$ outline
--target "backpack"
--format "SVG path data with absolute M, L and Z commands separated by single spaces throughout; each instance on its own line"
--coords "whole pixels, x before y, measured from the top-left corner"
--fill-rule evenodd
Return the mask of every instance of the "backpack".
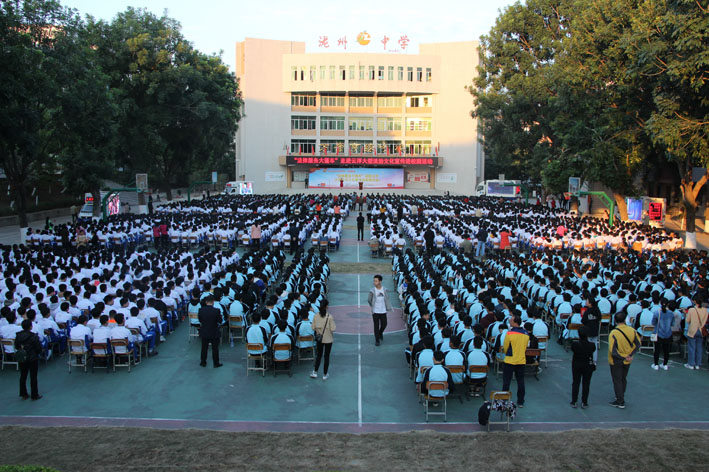
M 478 423 L 483 426 L 485 426 L 489 423 L 489 419 L 491 408 L 491 404 L 489 401 L 485 401 L 481 406 L 478 411 Z
M 20 345 L 22 346 L 17 347 L 15 351 L 15 361 L 19 363 L 23 363 L 27 362 L 29 356 L 27 351 L 24 345 Z

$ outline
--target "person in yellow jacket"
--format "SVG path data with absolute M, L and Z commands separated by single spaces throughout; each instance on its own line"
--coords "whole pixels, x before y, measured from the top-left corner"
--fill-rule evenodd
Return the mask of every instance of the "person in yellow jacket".
M 615 316 L 616 328 L 610 332 L 609 337 L 608 360 L 616 399 L 609 404 L 620 409 L 625 409 L 625 403 L 624 396 L 627 385 L 627 377 L 634 355 L 640 347 L 641 343 L 639 334 L 631 327 L 625 324 L 626 314 L 622 312 L 618 312 Z
M 529 336 L 526 330 L 520 327 L 522 318 L 518 315 L 514 315 L 509 320 L 510 328 L 505 335 L 503 346 L 504 359 L 503 372 L 503 391 L 509 391 L 510 384 L 514 373 L 517 383 L 517 407 L 524 407 L 525 393 L 524 374 L 526 362 L 526 358 L 525 354 L 529 343 Z

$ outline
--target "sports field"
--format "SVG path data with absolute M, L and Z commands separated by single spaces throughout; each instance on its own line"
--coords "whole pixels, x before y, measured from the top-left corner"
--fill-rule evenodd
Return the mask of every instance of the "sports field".
M 591 386 L 590 409 L 570 409 L 571 355 L 553 341 L 549 345 L 548 362 L 538 380 L 527 378 L 527 401 L 512 423 L 512 433 L 468 434 L 483 431 L 476 421 L 480 398 L 449 400 L 447 420 L 433 419 L 427 424 L 404 358 L 406 332 L 398 310 L 390 315 L 382 346 L 374 346 L 371 318 L 366 302 L 374 273 L 383 273 L 386 287 L 393 289 L 389 259 L 371 259 L 365 243 L 357 243 L 354 228 L 346 226 L 340 251 L 330 252 L 332 270 L 328 296 L 337 327 L 329 381 L 310 379 L 311 362 L 294 366 L 293 375 L 246 375 L 246 352 L 243 344 L 222 344 L 222 369 L 199 368 L 199 342 L 188 342 L 187 325 L 183 324 L 159 346 L 160 356 L 149 358 L 130 372 L 68 372 L 66 357 L 39 367 L 40 402 L 22 401 L 18 396 L 17 371 L 6 369 L 0 373 L 1 416 L 0 463 L 35 463 L 67 470 L 119 470 L 194 470 L 400 470 L 416 464 L 419 470 L 477 464 L 495 465 L 491 470 L 656 470 L 705 463 L 709 413 L 701 399 L 709 384 L 709 372 L 684 370 L 680 356 L 673 355 L 669 371 L 652 371 L 650 350 L 643 351 L 631 366 L 625 411 L 607 405 L 613 395 L 604 347 Z M 491 375 L 487 391 L 501 388 L 501 379 Z M 53 426 L 39 429 L 13 428 L 6 425 Z M 377 434 L 311 434 L 324 432 Z M 399 306 L 398 299 L 392 294 L 392 305 Z

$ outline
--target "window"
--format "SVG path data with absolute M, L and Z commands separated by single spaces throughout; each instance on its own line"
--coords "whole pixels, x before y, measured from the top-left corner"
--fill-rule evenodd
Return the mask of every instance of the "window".
M 358 117 L 356 118 L 350 118 L 349 120 L 348 127 L 350 131 L 373 131 L 373 117 Z
M 315 95 L 292 94 L 291 99 L 291 106 L 313 107 L 317 106 L 316 105 L 316 100 Z
M 423 107 L 428 108 L 426 107 L 431 107 L 431 101 L 430 97 L 426 96 L 408 96 L 407 99 L 407 107 L 414 108 Z
M 344 107 L 344 96 L 330 95 L 321 95 L 321 106 L 326 107 Z
M 421 67 L 417 67 L 416 74 L 417 74 L 416 77 L 417 81 L 422 82 L 423 80 L 423 74 L 422 69 Z
M 398 80 L 400 81 L 404 80 L 404 70 L 403 66 L 399 66 L 398 69 Z
M 320 66 L 320 80 L 325 80 L 326 78 L 326 66 Z
M 329 78 L 332 80 L 336 79 L 336 66 L 329 66 Z
M 373 107 L 373 97 L 369 96 L 349 96 L 349 105 L 352 109 L 352 107 Z
M 324 154 L 326 149 L 328 154 L 344 153 L 344 148 L 345 150 L 344 144 L 345 144 L 343 140 L 321 140 L 318 149 L 321 154 Z
M 394 66 L 388 66 L 388 73 L 387 80 L 394 80 Z
M 360 65 L 359 68 L 359 80 L 365 80 L 365 66 Z
M 384 66 L 379 66 L 378 69 L 378 80 L 384 80 L 384 70 L 385 70 Z
M 401 118 L 393 117 L 387 117 L 383 118 L 377 118 L 377 129 L 382 132 L 387 131 L 401 131 L 402 122 Z
M 301 81 L 305 80 L 305 67 L 303 66 L 301 66 L 300 71 L 300 79 Z
M 344 116 L 321 116 L 320 123 L 320 130 L 344 130 L 345 118 Z
M 377 146 L 381 153 L 386 153 L 387 151 L 391 155 L 398 155 L 400 151 L 402 154 L 405 152 L 402 144 L 400 141 L 379 141 Z
M 431 131 L 431 118 L 407 118 L 406 123 L 407 130 L 412 131 Z
M 292 72 L 293 80 L 296 81 L 298 80 L 298 71 L 296 66 L 292 66 Z
M 402 96 L 378 96 L 377 99 L 377 104 L 378 108 L 401 108 L 402 104 Z
M 298 154 L 302 153 L 309 154 L 313 154 L 315 150 L 316 140 L 303 140 L 295 139 L 291 141 L 290 150 L 291 154 Z
M 407 80 L 411 82 L 413 81 L 413 67 L 407 67 Z
M 369 80 L 375 80 L 375 67 L 373 66 L 369 66 Z
M 346 80 L 346 73 L 345 66 L 339 66 L 340 76 L 342 81 Z
M 355 78 L 355 66 L 350 65 L 349 68 L 349 78 L 350 80 L 354 80 Z
M 310 77 L 309 77 L 311 82 L 314 81 L 315 81 L 316 75 L 316 66 L 310 66 Z
M 291 117 L 291 130 L 316 130 L 316 120 L 314 116 L 295 116 L 295 115 Z
M 432 69 L 430 68 L 426 68 L 426 82 L 431 82 L 432 78 Z
M 407 155 L 408 154 L 422 155 L 431 154 L 431 146 L 430 141 L 406 141 L 405 151 Z

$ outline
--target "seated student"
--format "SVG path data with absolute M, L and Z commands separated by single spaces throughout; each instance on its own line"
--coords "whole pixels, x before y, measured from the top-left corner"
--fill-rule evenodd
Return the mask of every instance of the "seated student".
M 123 313 L 118 312 L 115 315 L 116 326 L 111 331 L 111 340 L 128 340 L 128 347 L 120 346 L 115 348 L 115 354 L 125 354 L 131 351 L 133 351 L 135 358 L 138 359 L 139 353 L 135 344 L 135 337 L 125 325 L 125 317 Z
M 299 320 L 296 326 L 296 346 L 299 348 L 308 348 L 314 346 L 314 340 L 306 341 L 301 341 L 300 337 L 314 336 L 314 332 L 311 324 L 312 320 L 309 318 L 310 312 L 310 306 L 303 306 L 299 312 Z
M 130 308 L 131 317 L 125 321 L 125 327 L 129 329 L 138 329 L 139 333 L 137 341 L 142 342 L 144 341 L 148 343 L 148 356 L 154 356 L 159 353 L 155 350 L 156 338 L 156 333 L 154 328 L 148 329 L 147 328 L 143 320 L 138 317 L 139 311 L 137 305 Z
M 641 336 L 649 336 L 653 330 L 646 331 L 648 332 L 643 332 L 642 327 L 645 326 L 652 326 L 653 317 L 655 312 L 659 311 L 661 310 L 651 310 L 649 300 L 642 300 L 641 304 L 642 310 L 636 317 L 633 325 Z M 667 302 L 663 300 L 665 303 Z
M 435 397 L 440 396 L 441 398 L 448 395 L 451 392 L 455 390 L 455 385 L 450 371 L 443 365 L 445 356 L 442 352 L 438 351 L 434 353 L 434 364 L 431 368 L 426 370 L 421 382 L 421 393 L 425 394 L 429 393 L 426 386 L 427 382 L 432 381 L 443 381 L 447 382 L 448 388 L 443 390 L 434 390 L 430 392 L 430 396 Z
M 483 337 L 476 337 L 473 341 L 473 348 L 468 355 L 467 360 L 467 366 L 487 366 L 491 364 L 491 360 L 488 354 L 483 349 Z M 477 380 L 485 378 L 488 375 L 484 373 L 475 373 L 467 375 L 471 380 Z
M 77 325 L 71 328 L 69 336 L 71 340 L 80 340 L 84 341 L 86 347 L 88 348 L 93 338 L 92 336 L 91 329 L 87 325 L 88 319 L 86 315 L 80 315 L 77 321 Z
M 5 339 L 10 339 L 14 340 L 18 332 L 22 331 L 22 326 L 16 323 L 16 315 L 14 311 L 8 311 L 5 315 L 5 319 L 7 320 L 7 324 L 0 326 L 0 338 Z M 14 353 L 15 351 L 14 345 L 5 345 L 5 353 Z
M 96 309 L 99 307 L 94 307 L 94 308 L 90 310 L 91 319 L 87 322 L 87 326 L 93 331 L 94 330 L 100 326 L 100 322 L 99 319 L 101 315 L 102 311 L 101 309 Z
M 441 336 L 440 340 L 436 345 L 436 350 L 441 352 L 446 353 L 451 349 L 450 342 L 452 334 L 452 331 L 450 327 L 447 326 L 441 330 Z
M 425 336 L 422 340 L 423 348 L 414 359 L 415 359 L 416 363 L 417 373 L 415 383 L 420 384 L 423 379 L 423 375 L 421 372 L 421 367 L 429 367 L 433 366 L 434 342 L 434 338 L 431 336 Z
M 564 330 L 562 336 L 563 339 L 578 339 L 578 330 L 570 330 L 569 326 L 573 324 L 582 324 L 581 305 L 577 304 L 572 307 L 573 311 L 571 317 L 568 318 L 564 324 L 565 329 Z
M 93 331 L 93 343 L 103 343 L 107 344 L 109 354 L 110 350 L 111 328 L 108 322 L 109 318 L 108 315 L 102 314 L 99 319 L 100 326 Z M 104 354 L 108 353 L 104 350 L 102 349 L 97 352 L 94 353 L 100 354 Z
M 451 374 L 455 383 L 462 383 L 465 375 L 466 359 L 464 353 L 459 349 L 460 345 L 460 341 L 458 337 L 454 336 L 450 339 L 450 349 L 445 353 L 444 364 L 446 366 L 463 366 L 463 371 L 459 373 L 453 373 Z
M 537 338 L 544 337 L 548 339 L 549 335 L 549 327 L 541 318 L 542 314 L 540 309 L 535 309 L 530 311 L 533 319 L 532 324 L 532 329 L 531 333 Z M 539 342 L 539 349 L 546 349 L 546 342 Z
M 252 324 L 246 329 L 246 342 L 249 344 L 262 344 L 262 350 L 250 349 L 249 354 L 263 354 L 268 352 L 268 345 L 269 333 L 266 328 L 262 325 L 263 321 L 261 318 L 261 314 L 257 312 L 252 315 Z
M 295 345 L 294 337 L 290 334 L 286 320 L 282 319 L 278 319 L 276 329 L 270 340 L 270 348 L 273 353 L 274 360 L 285 360 L 290 356 Z M 291 347 L 291 352 L 281 351 L 274 351 L 272 347 L 276 344 L 289 344 Z

